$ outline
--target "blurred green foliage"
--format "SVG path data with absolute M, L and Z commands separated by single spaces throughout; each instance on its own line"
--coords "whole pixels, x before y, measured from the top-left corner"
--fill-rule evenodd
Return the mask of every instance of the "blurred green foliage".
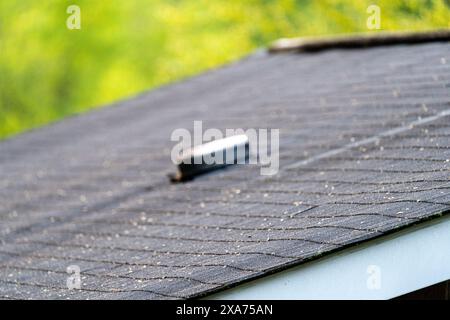
M 48 0 L 44 1 L 26 0 L 1 0 L 0 5 L 0 138 L 114 101 L 150 88 L 191 75 L 238 58 L 281 37 L 345 33 L 366 31 L 367 7 L 371 4 L 380 5 L 382 12 L 382 30 L 422 30 L 450 27 L 450 0 L 259 0 L 130 0 L 126 1 L 82 0 Z M 81 7 L 81 30 L 70 30 L 66 28 L 67 8 L 71 3 Z

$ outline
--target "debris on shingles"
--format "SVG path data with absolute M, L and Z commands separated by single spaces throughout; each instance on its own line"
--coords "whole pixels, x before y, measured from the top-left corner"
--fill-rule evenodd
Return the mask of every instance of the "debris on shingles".
M 0 252 L 0 298 L 46 299 L 176 299 L 201 296 L 256 277 L 319 257 L 332 251 L 382 235 L 450 211 L 450 119 L 449 113 L 450 44 L 440 42 L 350 50 L 332 50 L 316 54 L 286 54 L 251 57 L 227 67 L 149 93 L 116 106 L 69 119 L 0 143 L 0 187 Z M 244 165 L 202 176 L 187 184 L 169 184 L 166 175 L 174 170 L 168 150 L 172 147 L 169 134 L 176 128 L 185 128 L 201 117 L 212 128 L 280 128 L 280 172 L 274 176 L 260 176 L 258 168 Z M 78 266 L 82 280 L 80 289 L 68 290 L 68 266 Z

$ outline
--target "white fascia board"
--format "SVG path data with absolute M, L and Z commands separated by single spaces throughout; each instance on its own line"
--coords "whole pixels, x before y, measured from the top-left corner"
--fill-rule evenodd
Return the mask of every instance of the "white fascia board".
M 206 297 L 206 299 L 247 299 L 251 300 L 266 299 L 390 299 L 450 279 L 450 216 L 443 216 L 377 239 L 335 253 L 318 260 L 309 262 L 223 291 Z

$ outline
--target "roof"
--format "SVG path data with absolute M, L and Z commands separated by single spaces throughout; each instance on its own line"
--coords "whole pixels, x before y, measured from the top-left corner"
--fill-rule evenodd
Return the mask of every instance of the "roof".
M 338 49 L 312 53 L 255 54 L 238 62 L 84 115 L 70 118 L 43 128 L 26 133 L 0 143 L 0 298 L 83 299 L 171 299 L 197 297 L 290 267 L 446 213 L 450 207 L 450 91 L 450 42 L 435 42 L 422 44 L 385 46 L 348 50 Z M 225 128 L 280 128 L 280 172 L 274 176 L 260 176 L 258 166 L 237 166 L 203 176 L 187 183 L 171 184 L 166 175 L 175 171 L 170 159 L 170 133 L 177 128 L 192 128 L 194 120 L 204 120 L 204 127 Z M 82 284 L 81 290 L 68 290 L 66 267 L 76 265 L 81 268 Z
M 450 245 L 450 214 L 442 217 L 432 219 L 379 238 L 371 240 L 302 264 L 207 296 L 208 300 L 318 300 L 384 300 L 393 299 L 434 286 L 450 279 L 450 255 L 446 254 Z

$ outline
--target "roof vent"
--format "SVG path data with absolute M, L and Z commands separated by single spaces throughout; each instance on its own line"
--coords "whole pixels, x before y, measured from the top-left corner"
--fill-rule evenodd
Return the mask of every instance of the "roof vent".
M 201 145 L 196 146 L 187 150 L 183 150 L 182 156 L 177 160 L 178 173 L 169 176 L 172 182 L 181 182 L 191 180 L 197 176 L 235 164 L 246 164 L 249 157 L 249 140 L 247 135 L 236 135 L 227 138 L 215 140 Z

